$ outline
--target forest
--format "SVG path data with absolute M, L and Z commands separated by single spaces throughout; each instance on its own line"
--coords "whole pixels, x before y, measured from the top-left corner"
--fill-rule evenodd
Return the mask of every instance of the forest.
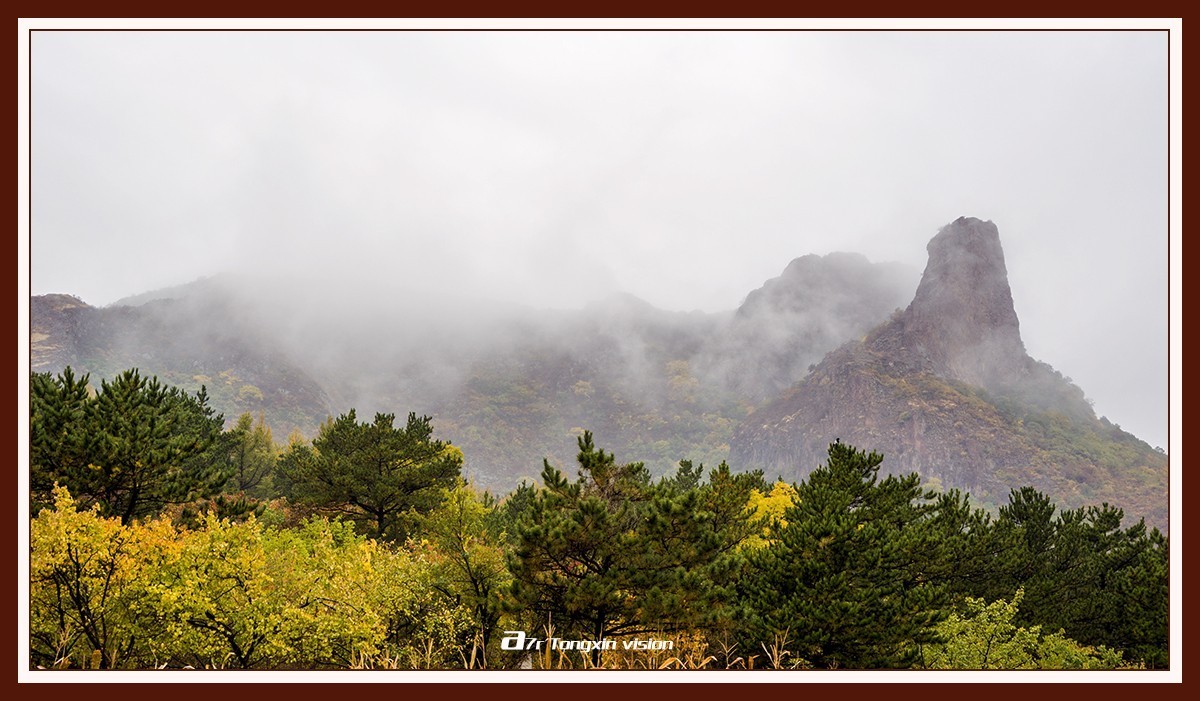
M 205 388 L 193 394 L 132 369 L 96 384 L 67 370 L 30 375 L 30 667 L 36 669 L 494 669 L 853 669 L 1162 669 L 1168 666 L 1168 540 L 1164 534 L 1104 503 L 1065 510 L 1031 486 L 1015 486 L 996 510 L 984 510 L 967 493 L 880 471 L 887 458 L 868 447 L 832 442 L 824 463 L 793 484 L 724 463 L 708 467 L 679 454 L 675 471 L 655 478 L 643 462 L 620 460 L 585 429 L 575 435 L 576 463 L 541 465 L 540 478 L 503 495 L 479 489 L 462 477 L 464 453 L 419 414 L 360 416 L 352 409 L 323 423 L 312 439 L 296 433 L 279 442 L 261 415 L 244 414 L 229 423 L 210 406 Z M 518 634 L 528 640 L 671 641 L 667 648 L 620 644 L 573 649 L 505 644 Z

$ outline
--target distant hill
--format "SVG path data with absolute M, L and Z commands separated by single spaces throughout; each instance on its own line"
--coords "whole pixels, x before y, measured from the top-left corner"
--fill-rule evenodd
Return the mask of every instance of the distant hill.
M 1010 488 L 1029 484 L 1043 490 L 1064 508 L 1107 501 L 1165 530 L 1167 523 L 1167 457 L 1094 413 L 1083 392 L 1048 365 L 1028 357 L 1021 339 L 997 228 L 992 223 L 962 217 L 942 229 L 928 244 L 929 261 L 912 302 L 862 339 L 849 341 L 825 357 L 805 379 L 750 415 L 733 436 L 730 460 L 742 468 L 759 467 L 799 480 L 822 462 L 828 444 L 836 439 L 885 454 L 884 468 L 892 472 L 916 471 L 946 487 L 964 488 L 984 502 L 1003 503 Z
M 281 440 L 293 429 L 311 435 L 333 409 L 324 390 L 267 337 L 235 311 L 232 301 L 200 295 L 175 299 L 155 299 L 139 306 L 93 307 L 72 296 L 57 294 L 31 298 L 31 370 L 58 373 L 69 364 L 78 374 L 90 373 L 95 384 L 133 366 L 191 392 L 205 385 L 213 405 L 231 423 L 242 412 L 262 413 Z

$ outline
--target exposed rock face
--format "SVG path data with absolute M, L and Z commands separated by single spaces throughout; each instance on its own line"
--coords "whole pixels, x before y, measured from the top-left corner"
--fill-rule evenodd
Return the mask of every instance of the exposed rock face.
M 61 367 L 67 365 L 78 354 L 76 326 L 78 314 L 77 310 L 90 308 L 86 303 L 74 296 L 62 294 L 52 294 L 30 298 L 31 364 L 34 369 L 41 367 Z
M 1080 389 L 1045 364 L 1028 357 L 1021 339 L 997 228 L 993 223 L 962 217 L 943 228 L 928 244 L 929 261 L 911 304 L 859 341 L 852 341 L 828 354 L 809 376 L 774 401 L 750 415 L 732 437 L 730 462 L 798 480 L 823 462 L 828 444 L 836 439 L 885 454 L 884 469 L 901 473 L 916 471 L 949 487 L 966 489 L 981 500 L 1003 503 L 1009 489 L 1029 484 L 1043 490 L 1065 507 L 1107 500 L 1161 527 L 1166 527 L 1166 457 L 1094 414 Z
M 875 345 L 879 351 L 916 358 L 927 363 L 928 370 L 939 376 L 994 390 L 1019 382 L 1029 363 L 1020 335 L 998 231 L 993 223 L 971 218 L 960 218 L 942 229 L 928 244 L 928 263 L 914 298 L 892 333 L 881 338 Z

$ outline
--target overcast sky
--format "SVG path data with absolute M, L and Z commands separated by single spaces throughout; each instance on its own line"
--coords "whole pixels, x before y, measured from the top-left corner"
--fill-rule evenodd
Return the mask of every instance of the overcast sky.
M 289 271 L 347 285 L 377 279 L 454 289 L 540 306 L 573 307 L 619 290 L 669 310 L 727 310 L 799 255 L 845 250 L 924 267 L 925 245 L 939 227 L 963 215 L 993 220 L 999 228 L 1023 336 L 1029 352 L 1077 381 L 1101 413 L 1152 444 L 1167 446 L 1167 48 L 1165 32 L 587 33 L 583 32 L 173 33 L 35 32 L 32 39 L 32 292 L 69 292 L 94 305 L 223 271 Z

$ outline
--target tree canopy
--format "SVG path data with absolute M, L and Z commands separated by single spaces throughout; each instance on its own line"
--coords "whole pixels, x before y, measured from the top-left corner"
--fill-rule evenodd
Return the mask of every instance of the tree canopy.
M 572 482 L 547 462 L 543 472 L 544 490 L 538 491 L 517 527 L 517 544 L 510 559 L 516 599 L 531 613 L 533 621 L 553 625 L 556 631 L 584 636 L 590 639 L 714 625 L 721 608 L 728 558 L 735 556 L 735 548 L 754 531 L 745 509 L 754 475 L 733 476 L 723 464 L 705 485 L 698 484 L 703 468 L 685 464 L 676 476 L 655 484 L 642 463 L 618 463 L 614 455 L 596 447 L 589 431 L 578 438 L 578 479 Z
M 35 373 L 31 379 L 31 496 L 36 509 L 49 502 L 49 490 L 55 482 L 68 487 L 84 505 L 98 504 L 104 514 L 119 516 L 123 522 L 159 512 L 166 505 L 183 503 L 219 492 L 229 474 L 208 453 L 221 434 L 223 418 L 209 407 L 204 389 L 193 395 L 141 375 L 136 369 L 126 371 L 109 381 L 102 381 L 94 396 L 89 392 L 88 375 L 76 379 L 69 367 L 59 377 Z
M 300 443 L 294 444 L 280 460 L 279 468 L 291 496 L 296 500 L 342 514 L 363 525 L 378 538 L 401 541 L 406 537 L 413 516 L 427 514 L 440 503 L 445 489 L 453 487 L 461 473 L 462 453 L 450 444 L 432 437 L 431 417 L 410 413 L 404 428 L 394 426 L 395 414 L 377 414 L 372 422 L 358 423 L 354 409 L 323 425 L 310 446 Z
M 798 486 L 793 504 L 786 510 L 769 546 L 750 551 L 750 567 L 739 589 L 751 611 L 751 639 L 768 640 L 778 635 L 792 643 L 792 653 L 817 666 L 862 669 L 910 666 L 918 656 L 920 644 L 935 641 L 934 625 L 941 619 L 949 597 L 945 585 L 930 580 L 925 566 L 935 533 L 929 526 L 936 505 L 927 498 L 916 475 L 878 477 L 882 456 L 836 442 L 830 445 L 828 461 Z

